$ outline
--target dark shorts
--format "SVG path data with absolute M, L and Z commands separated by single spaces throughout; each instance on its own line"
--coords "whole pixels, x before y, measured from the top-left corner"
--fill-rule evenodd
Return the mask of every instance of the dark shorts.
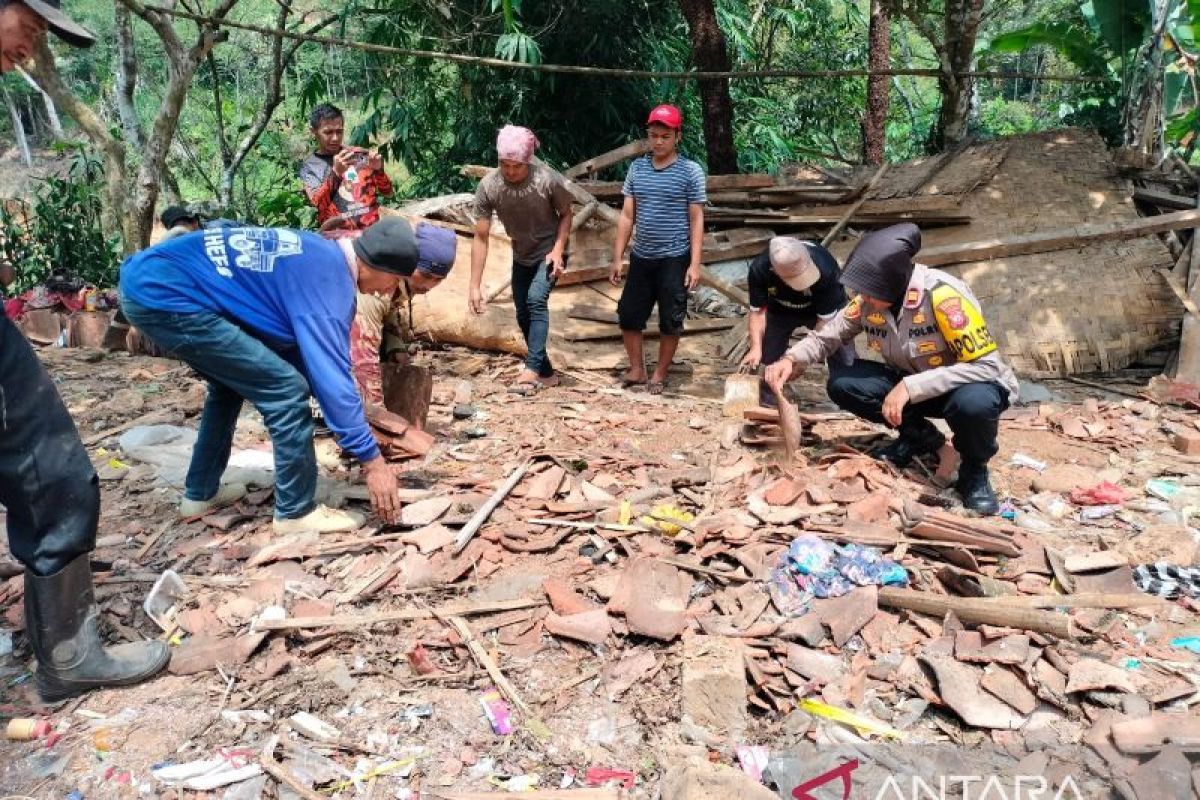
M 620 328 L 626 331 L 643 331 L 654 307 L 658 306 L 660 332 L 669 335 L 679 334 L 683 331 L 687 308 L 686 272 L 690 263 L 690 254 L 675 257 L 648 259 L 631 254 L 629 273 L 617 308 Z

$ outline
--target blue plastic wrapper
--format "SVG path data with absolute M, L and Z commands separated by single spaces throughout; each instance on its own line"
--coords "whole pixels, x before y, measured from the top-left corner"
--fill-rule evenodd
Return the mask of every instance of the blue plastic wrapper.
M 908 574 L 898 563 L 884 557 L 879 549 L 855 544 L 837 545 L 810 534 L 795 538 L 772 573 L 770 587 L 773 600 L 781 611 L 794 617 L 807 612 L 812 600 L 839 597 L 860 586 L 874 585 L 891 586 L 907 586 Z

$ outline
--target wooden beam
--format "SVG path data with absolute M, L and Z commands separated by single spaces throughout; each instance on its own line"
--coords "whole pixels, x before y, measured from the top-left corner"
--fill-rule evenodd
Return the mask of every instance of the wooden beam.
M 1200 307 L 1189 296 L 1186 290 L 1170 270 L 1163 268 L 1156 270 L 1162 277 L 1188 311 L 1193 314 L 1200 316 Z
M 569 179 L 575 179 L 641 155 L 650 152 L 649 142 L 645 139 L 639 139 L 582 162 L 564 170 L 562 174 Z
M 414 608 L 360 615 L 344 614 L 331 616 L 297 617 L 280 620 L 258 620 L 253 625 L 253 632 L 308 629 L 329 627 L 338 628 L 359 628 L 382 624 L 433 618 L 446 615 L 459 616 L 468 616 L 526 609 L 546 605 L 543 599 L 521 599 L 517 600 L 470 604 L 464 603 L 454 604 L 435 609 L 427 608 Z
M 827 247 L 840 233 L 866 201 L 871 192 L 878 183 L 888 169 L 888 164 L 885 163 L 879 167 L 863 191 L 859 198 L 842 216 L 821 241 L 821 247 Z
M 1134 200 L 1142 201 L 1163 208 L 1171 208 L 1181 210 L 1186 210 L 1196 208 L 1196 198 L 1178 195 L 1165 191 L 1147 188 L 1136 188 L 1133 193 Z
M 847 223 L 858 227 L 884 227 L 903 222 L 912 222 L 921 226 L 942 226 L 970 224 L 973 220 L 972 216 L 965 212 L 898 212 L 883 214 L 857 213 Z M 753 227 L 775 225 L 786 227 L 822 227 L 836 223 L 840 219 L 834 215 L 818 214 L 792 215 L 765 214 L 759 209 L 745 209 L 740 216 L 724 213 L 714 216 L 714 221 L 736 222 Z
M 747 293 L 712 274 L 708 269 L 701 268 L 701 284 L 715 290 L 746 307 L 750 306 L 749 298 Z M 757 246 L 760 252 L 764 244 L 759 242 Z
M 1076 226 L 1031 234 L 991 239 L 924 249 L 916 256 L 919 262 L 932 266 L 970 262 L 1068 249 L 1102 241 L 1125 240 L 1200 226 L 1200 209 L 1191 209 L 1152 217 Z
M 564 184 L 576 202 L 586 207 L 591 204 L 595 204 L 595 213 L 615 226 L 621 214 L 604 204 L 598 202 L 596 198 L 581 187 L 573 180 L 559 173 L 534 155 L 531 162 L 560 175 L 564 179 Z

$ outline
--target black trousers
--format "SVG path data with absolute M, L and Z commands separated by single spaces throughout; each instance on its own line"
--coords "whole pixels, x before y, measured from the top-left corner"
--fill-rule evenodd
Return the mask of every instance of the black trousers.
M 9 548 L 16 559 L 38 576 L 54 575 L 71 561 L 94 548 L 100 507 L 99 481 L 74 424 L 52 380 L 23 335 L 7 318 L 0 314 L 0 503 L 6 507 Z
M 685 283 L 686 272 L 690 263 L 690 255 L 686 253 L 677 257 L 648 259 L 631 254 L 629 271 L 617 308 L 619 326 L 622 331 L 643 331 L 656 304 L 658 308 L 660 332 L 665 335 L 677 335 L 682 333 L 687 312 L 688 294 Z
M 1007 390 L 995 382 L 963 384 L 940 396 L 918 403 L 910 403 L 904 408 L 900 433 L 915 432 L 930 425 L 929 418 L 944 418 L 953 433 L 953 444 L 965 463 L 983 465 L 998 452 L 997 436 L 1000 416 L 1009 406 Z M 832 374 L 827 385 L 828 396 L 841 408 L 869 421 L 883 424 L 882 407 L 884 399 L 904 376 L 880 363 L 860 359 Z
M 791 336 L 797 328 L 802 326 L 814 331 L 818 319 L 816 314 L 794 313 L 779 312 L 768 309 L 765 329 L 762 342 L 762 363 L 768 366 L 781 358 L 788 348 Z

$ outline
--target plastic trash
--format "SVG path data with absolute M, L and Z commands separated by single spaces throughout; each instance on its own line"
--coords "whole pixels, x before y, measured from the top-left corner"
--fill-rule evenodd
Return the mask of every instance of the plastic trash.
M 757 782 L 763 782 L 763 773 L 770 759 L 770 750 L 765 746 L 754 746 L 740 745 L 735 748 L 735 752 L 742 770 Z
M 4 659 L 11 655 L 13 651 L 13 647 L 12 632 L 8 630 L 0 630 L 0 659 Z
M 480 700 L 484 713 L 496 735 L 510 735 L 514 730 L 511 708 L 496 689 L 491 689 L 483 694 Z
M 1108 481 L 1104 481 L 1087 489 L 1075 488 L 1070 495 L 1071 501 L 1078 505 L 1090 506 L 1101 505 L 1118 505 L 1124 502 L 1127 498 L 1126 490 Z
M 152 587 L 143 604 L 143 608 L 148 617 L 165 632 L 175 628 L 174 619 L 181 602 L 189 596 L 189 590 L 180 576 L 172 570 L 168 569 L 162 573 Z
M 632 789 L 636 781 L 636 775 L 632 771 L 619 769 L 593 767 L 588 769 L 585 774 L 585 782 L 592 787 L 601 786 L 611 781 L 619 781 L 623 789 Z
M 1190 636 L 1188 637 L 1180 637 L 1176 638 L 1171 641 L 1171 646 L 1182 648 L 1200 656 L 1200 636 Z
M 1044 472 L 1047 468 L 1047 464 L 1022 453 L 1015 453 L 1011 458 L 1010 463 L 1019 466 L 1023 466 L 1034 470 L 1039 473 Z
M 30 741 L 47 736 L 52 730 L 52 726 L 49 720 L 29 718 L 13 718 L 8 721 L 5 730 L 5 737 L 12 741 Z
M 904 586 L 908 584 L 908 575 L 904 568 L 892 560 L 884 558 L 879 549 L 853 544 L 838 546 L 811 534 L 795 538 L 772 572 L 769 588 L 773 599 L 779 608 L 792 616 L 806 613 L 812 598 L 830 598 L 845 595 L 856 587 L 869 585 Z
M 883 723 L 862 716 L 848 710 L 810 699 L 799 699 L 798 708 L 806 713 L 856 728 L 861 733 L 874 733 L 889 738 L 904 739 L 903 733 Z

